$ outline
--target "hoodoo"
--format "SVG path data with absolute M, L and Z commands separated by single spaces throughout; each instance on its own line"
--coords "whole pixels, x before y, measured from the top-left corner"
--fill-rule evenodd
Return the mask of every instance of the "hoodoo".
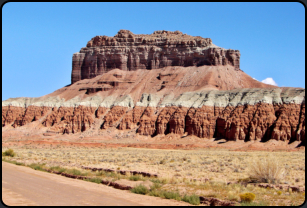
M 2 102 L 2 127 L 19 128 L 24 125 L 29 129 L 39 129 L 43 132 L 52 132 L 62 134 L 69 134 L 89 131 L 89 135 L 96 135 L 111 128 L 130 131 L 140 135 L 151 136 L 162 135 L 171 133 L 181 135 L 194 135 L 201 138 L 224 138 L 228 140 L 260 141 L 279 140 L 288 142 L 301 141 L 304 145 L 305 135 L 305 89 L 268 85 L 255 80 L 240 69 L 240 54 L 238 50 L 225 49 L 214 45 L 210 38 L 195 37 L 176 31 L 156 31 L 150 35 L 137 35 L 127 30 L 120 30 L 114 37 L 98 36 L 92 38 L 80 52 L 73 54 L 71 84 L 52 93 L 38 98 L 14 98 Z

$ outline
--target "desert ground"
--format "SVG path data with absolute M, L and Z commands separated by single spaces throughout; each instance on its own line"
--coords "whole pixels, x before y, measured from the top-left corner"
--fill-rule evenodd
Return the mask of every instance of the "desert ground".
M 216 198 L 222 200 L 232 201 L 243 205 L 239 195 L 247 192 L 255 194 L 254 205 L 301 205 L 305 200 L 305 191 L 295 192 L 290 189 L 280 190 L 255 186 L 249 183 L 245 184 L 239 183 L 251 177 L 253 165 L 260 161 L 273 161 L 280 170 L 279 180 L 271 183 L 300 187 L 305 187 L 305 147 L 294 142 L 290 144 L 280 141 L 271 141 L 264 143 L 257 141 L 250 142 L 238 141 L 227 141 L 223 139 L 203 139 L 193 136 L 181 136 L 170 134 L 163 136 L 149 137 L 136 135 L 128 131 L 107 130 L 101 131 L 99 135 L 88 135 L 80 133 L 71 135 L 37 134 L 31 134 L 20 127 L 19 133 L 8 128 L 3 132 L 2 143 L 2 152 L 12 148 L 15 153 L 14 157 L 2 156 L 2 160 L 9 161 L 28 166 L 39 164 L 45 168 L 56 169 L 63 168 L 67 170 L 77 170 L 84 175 L 117 181 L 148 181 L 155 186 L 155 193 L 151 191 L 145 195 L 160 196 L 156 191 L 166 191 L 179 194 L 181 197 L 185 195 L 193 195 Z M 144 171 L 150 173 L 158 174 L 158 178 L 104 173 L 85 170 L 84 166 L 88 167 L 105 168 L 116 170 Z
M 62 205 L 69 206 L 148 206 L 152 205 L 161 206 L 186 206 L 191 205 L 185 202 L 180 202 L 173 200 L 169 200 L 148 196 L 136 195 L 127 191 L 118 190 L 101 184 L 90 183 L 85 181 L 76 180 L 40 171 L 36 171 L 27 167 L 18 166 L 4 162 L 2 162 L 2 198 L 4 203 L 9 206 L 58 206 Z M 28 190 L 30 186 L 32 190 Z

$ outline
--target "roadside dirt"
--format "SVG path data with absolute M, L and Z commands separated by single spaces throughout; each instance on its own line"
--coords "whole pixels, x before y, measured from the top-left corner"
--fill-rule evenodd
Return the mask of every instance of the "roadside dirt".
M 190 204 L 173 200 L 169 200 L 155 197 L 134 194 L 128 191 L 122 191 L 104 185 L 68 178 L 53 174 L 34 170 L 27 167 L 18 166 L 4 162 L 2 162 L 2 199 L 5 204 L 9 206 L 16 206 L 20 205 L 27 206 L 31 205 L 46 206 L 57 206 L 61 205 L 66 206 L 100 206 L 104 206 L 108 205 L 115 206 L 166 206 L 189 206 Z

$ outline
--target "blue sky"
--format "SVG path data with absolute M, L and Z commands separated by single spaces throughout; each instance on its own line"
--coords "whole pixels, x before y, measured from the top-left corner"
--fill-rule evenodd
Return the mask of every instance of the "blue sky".
M 91 38 L 98 35 L 114 36 L 121 29 L 127 29 L 136 34 L 150 34 L 157 30 L 166 30 L 173 31 L 178 30 L 189 35 L 210 38 L 215 45 L 228 49 L 236 49 L 241 51 L 241 63 L 240 67 L 245 73 L 260 81 L 270 77 L 280 86 L 305 87 L 305 9 L 303 5 L 297 2 L 261 3 L 172 3 L 62 3 L 20 3 L 10 2 L 2 6 L 2 100 L 15 97 L 39 97 L 50 93 L 71 83 L 72 55 L 86 45 Z

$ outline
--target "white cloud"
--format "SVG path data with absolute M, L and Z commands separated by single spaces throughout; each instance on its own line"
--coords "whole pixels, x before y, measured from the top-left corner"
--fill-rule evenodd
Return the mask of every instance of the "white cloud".
M 272 85 L 277 86 L 278 86 L 276 82 L 271 78 L 269 78 L 271 77 L 267 78 L 261 81 L 263 83 Z
M 255 78 L 252 78 L 257 81 L 259 81 Z

